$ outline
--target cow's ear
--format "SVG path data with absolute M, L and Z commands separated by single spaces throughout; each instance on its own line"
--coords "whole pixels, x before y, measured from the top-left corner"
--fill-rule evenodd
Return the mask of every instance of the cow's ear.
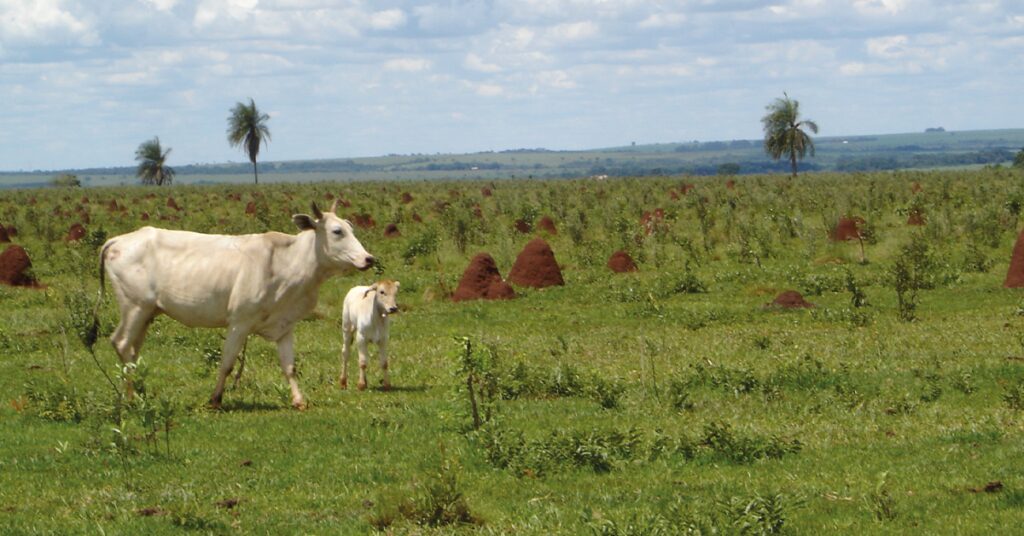
M 304 214 L 296 214 L 292 216 L 292 219 L 295 224 L 300 230 L 304 230 L 315 229 L 316 225 L 314 220 L 308 215 Z

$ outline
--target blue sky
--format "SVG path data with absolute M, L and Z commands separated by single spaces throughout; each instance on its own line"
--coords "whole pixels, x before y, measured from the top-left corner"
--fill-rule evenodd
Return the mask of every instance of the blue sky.
M 937 126 L 955 130 L 1022 127 L 1024 95 L 1024 3 L 1020 1 L 882 0 L 677 1 L 611 0 L 429 1 L 227 0 L 0 0 L 0 171 L 133 165 L 136 146 L 155 135 L 172 150 L 170 165 L 246 160 L 225 141 L 226 117 L 234 103 L 252 98 L 270 117 L 271 143 L 260 152 L 261 161 L 532 148 L 579 149 L 639 143 L 758 139 L 765 106 L 786 91 L 821 128 L 820 136 L 914 132 Z

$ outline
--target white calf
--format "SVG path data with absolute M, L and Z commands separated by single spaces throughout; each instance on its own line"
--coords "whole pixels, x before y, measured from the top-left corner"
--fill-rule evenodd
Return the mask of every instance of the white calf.
M 345 297 L 342 318 L 343 344 L 340 383 L 342 389 L 347 388 L 347 370 L 353 337 L 358 347 L 359 363 L 359 379 L 357 385 L 358 390 L 365 390 L 367 383 L 365 374 L 368 357 L 368 343 L 372 342 L 377 344 L 382 375 L 382 387 L 385 391 L 390 388 L 388 373 L 387 348 L 389 337 L 390 314 L 397 313 L 396 299 L 399 288 L 399 281 L 383 280 L 369 286 L 358 286 L 351 289 Z

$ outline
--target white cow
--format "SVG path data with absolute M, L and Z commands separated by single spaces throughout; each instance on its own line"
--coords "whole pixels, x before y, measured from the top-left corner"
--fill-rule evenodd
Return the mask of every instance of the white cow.
M 156 315 L 165 314 L 190 327 L 227 327 L 216 387 L 210 399 L 210 406 L 219 409 L 226 380 L 249 334 L 254 333 L 277 343 L 281 367 L 290 387 L 293 406 L 302 410 L 306 405 L 294 374 L 293 327 L 316 307 L 320 285 L 330 277 L 356 269 L 364 270 L 374 265 L 374 259 L 354 236 L 352 225 L 334 214 L 337 202 L 324 214 L 312 203 L 313 217 L 303 214 L 293 215 L 293 221 L 302 231 L 295 235 L 273 232 L 245 235 L 214 235 L 147 227 L 107 240 L 100 253 L 101 288 L 104 270 L 113 287 L 122 317 L 110 340 L 123 363 L 132 363 L 136 360 L 148 326 Z
M 400 284 L 398 281 L 382 280 L 370 286 L 358 286 L 351 289 L 344 300 L 342 319 L 343 343 L 340 383 L 341 388 L 347 388 L 347 370 L 353 337 L 358 348 L 359 362 L 359 379 L 357 385 L 358 390 L 365 390 L 367 383 L 365 375 L 368 357 L 368 342 L 377 344 L 382 375 L 382 386 L 384 390 L 391 389 L 388 374 L 387 347 L 389 337 L 390 315 L 398 311 L 396 300 Z

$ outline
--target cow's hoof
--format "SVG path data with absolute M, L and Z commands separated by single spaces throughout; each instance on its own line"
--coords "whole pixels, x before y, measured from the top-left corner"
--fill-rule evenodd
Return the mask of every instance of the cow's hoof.
M 357 389 L 360 391 L 364 391 L 366 388 L 366 383 L 361 381 L 357 385 Z
M 383 383 L 381 386 L 381 390 L 386 392 L 391 390 L 391 386 L 390 383 Z
M 339 388 L 345 390 L 343 389 L 347 389 L 348 385 L 347 378 L 341 378 L 339 381 Z
M 221 410 L 221 401 L 219 400 L 211 399 L 208 403 L 208 408 L 212 410 L 218 411 Z

